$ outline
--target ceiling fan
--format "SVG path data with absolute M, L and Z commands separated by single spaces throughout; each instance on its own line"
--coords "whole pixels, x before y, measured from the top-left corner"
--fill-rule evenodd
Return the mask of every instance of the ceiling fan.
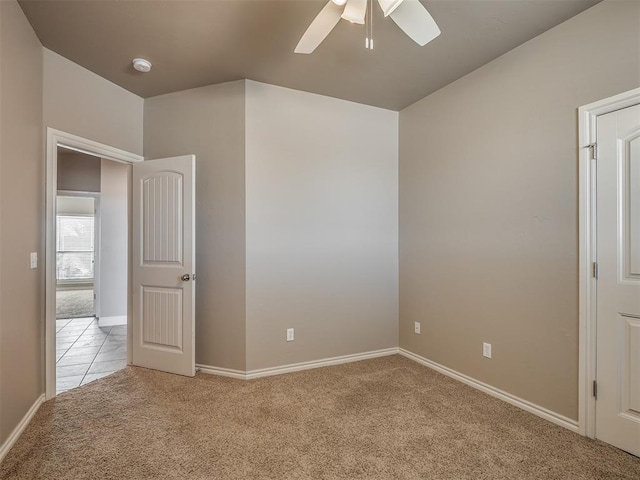
M 364 24 L 367 11 L 368 0 L 330 0 L 312 22 L 300 40 L 294 51 L 296 53 L 311 54 L 329 34 L 337 24 L 341 18 L 353 23 Z M 438 36 L 441 32 L 435 21 L 419 0 L 377 0 L 385 16 L 390 16 L 399 27 L 412 39 L 419 45 L 423 46 Z M 371 48 L 369 44 L 369 38 L 367 38 L 367 47 Z

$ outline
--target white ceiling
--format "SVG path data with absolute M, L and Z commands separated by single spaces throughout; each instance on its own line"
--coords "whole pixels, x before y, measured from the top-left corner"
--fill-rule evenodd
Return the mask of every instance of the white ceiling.
M 22 8 L 44 46 L 136 94 L 146 97 L 207 85 L 245 78 L 395 110 L 400 110 L 602 0 L 421 0 L 441 28 L 443 34 L 424 47 L 417 46 L 388 18 L 384 20 L 376 1 L 374 11 L 374 51 L 364 49 L 364 27 L 342 21 L 312 55 L 293 54 L 296 43 L 327 0 L 19 0 Z M 130 61 L 135 57 L 144 57 L 153 63 L 153 70 L 146 75 L 134 71 Z

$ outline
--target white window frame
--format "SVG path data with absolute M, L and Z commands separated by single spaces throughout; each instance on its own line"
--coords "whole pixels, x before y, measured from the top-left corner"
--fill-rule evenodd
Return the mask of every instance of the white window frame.
M 96 319 L 100 317 L 100 258 L 101 260 L 100 251 L 101 223 L 100 210 L 100 193 L 96 192 L 65 190 L 58 190 L 56 196 L 71 197 L 90 197 L 94 198 L 94 274 L 93 282 L 94 298 L 94 310 Z M 70 281 L 65 284 L 72 284 L 76 282 Z M 57 231 L 55 240 L 57 240 Z M 56 279 L 56 286 L 58 284 Z

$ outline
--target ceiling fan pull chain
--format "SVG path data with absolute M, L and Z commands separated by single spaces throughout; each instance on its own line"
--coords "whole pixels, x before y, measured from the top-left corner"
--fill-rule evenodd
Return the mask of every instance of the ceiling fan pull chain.
M 368 11 L 365 17 L 365 48 L 369 50 L 369 33 L 370 15 Z
M 373 50 L 373 0 L 370 0 L 370 45 L 370 49 Z
M 366 33 L 365 48 L 368 49 L 373 50 L 373 0 L 370 0 L 369 5 L 369 13 L 367 16 Z

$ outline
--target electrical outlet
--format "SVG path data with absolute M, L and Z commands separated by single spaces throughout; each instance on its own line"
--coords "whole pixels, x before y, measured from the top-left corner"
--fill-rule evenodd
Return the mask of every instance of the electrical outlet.
M 287 342 L 294 341 L 294 328 L 288 328 L 286 332 L 286 338 Z
M 414 325 L 414 333 L 416 334 L 420 334 L 421 332 L 421 326 L 420 322 L 415 322 Z
M 37 252 L 31 252 L 30 255 L 30 268 L 32 269 L 36 269 L 38 266 L 38 257 Z
M 491 344 L 487 343 L 483 343 L 483 356 L 490 359 L 491 357 L 492 359 L 492 348 Z

